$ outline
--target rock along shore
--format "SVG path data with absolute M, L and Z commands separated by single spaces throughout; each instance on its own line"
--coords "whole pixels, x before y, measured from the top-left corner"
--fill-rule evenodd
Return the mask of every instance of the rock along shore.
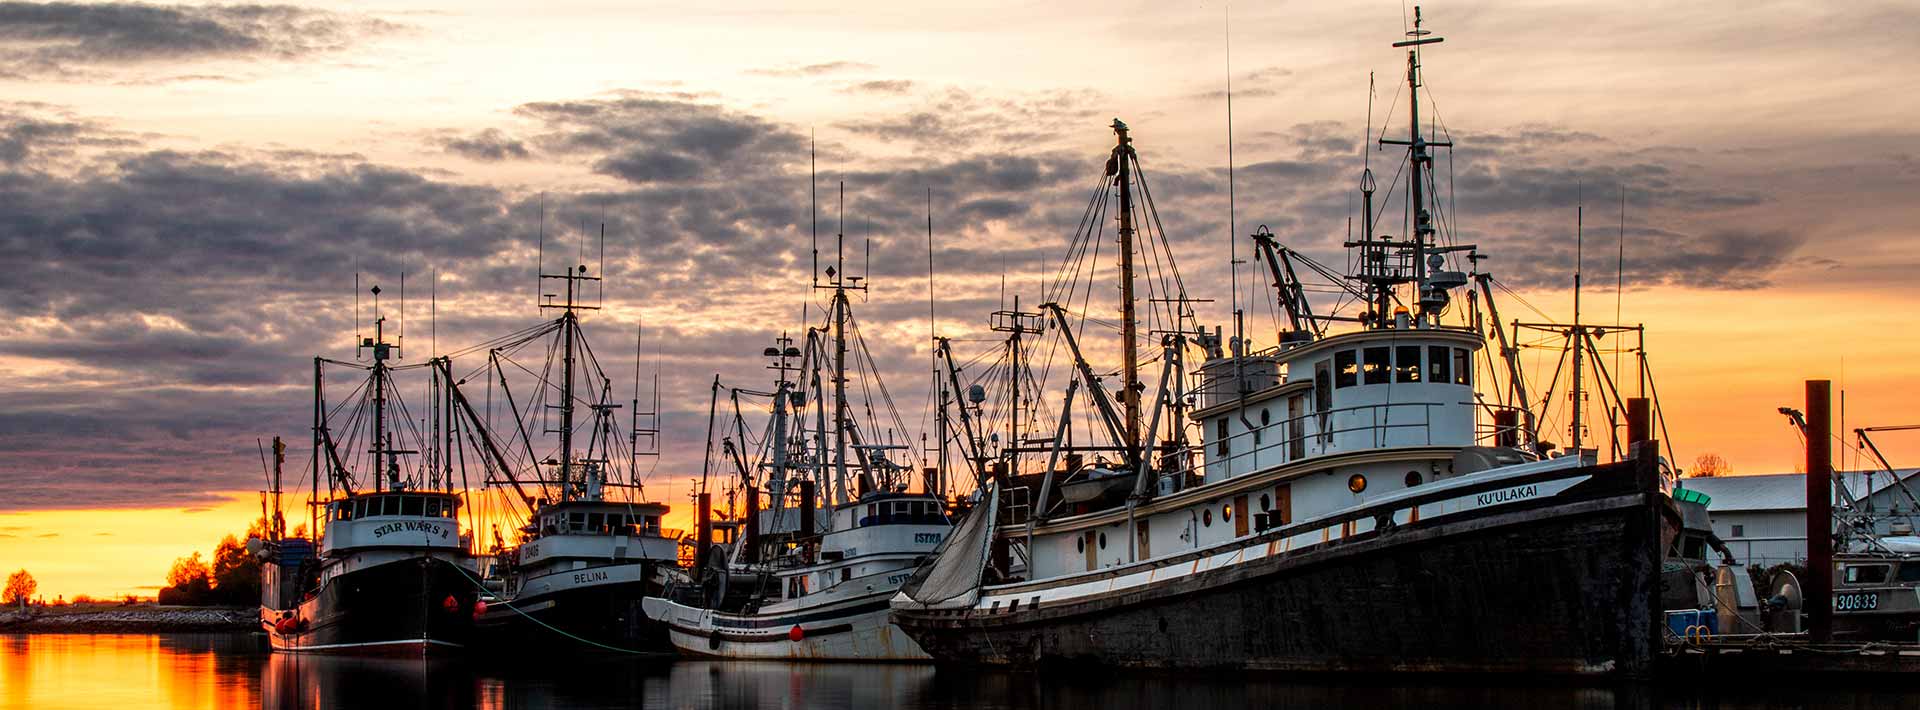
M 154 633 L 177 632 L 245 632 L 258 630 L 258 609 L 253 607 L 191 607 L 146 605 L 124 606 L 103 606 L 96 607 L 41 607 L 0 611 L 0 633 Z

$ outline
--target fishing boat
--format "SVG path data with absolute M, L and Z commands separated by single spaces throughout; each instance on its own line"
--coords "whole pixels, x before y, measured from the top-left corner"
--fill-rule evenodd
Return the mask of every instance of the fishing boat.
M 599 309 L 582 299 L 584 286 L 599 280 L 580 265 L 560 274 L 541 274 L 542 283 L 560 283 L 564 296 L 539 304 L 560 314 L 542 324 L 468 350 L 486 353 L 486 361 L 466 377 L 455 378 L 449 357 L 436 360 L 452 387 L 478 458 L 488 463 L 488 482 L 514 509 L 527 511 L 511 545 L 498 544 L 488 586 L 499 590 L 481 603 L 474 620 L 478 637 L 489 650 L 516 652 L 612 652 L 670 655 L 661 626 L 645 616 L 639 602 L 680 578 L 678 535 L 662 526 L 670 506 L 645 499 L 638 460 L 658 453 L 651 444 L 659 429 L 645 420 L 659 409 L 641 412 L 637 355 L 631 427 L 621 433 L 610 379 L 595 357 L 580 323 L 581 313 Z M 505 401 L 509 421 L 490 423 L 470 405 L 460 383 L 482 379 L 492 385 L 487 401 Z M 531 433 L 543 421 L 554 448 L 538 452 Z M 537 381 L 508 386 L 511 374 L 532 374 Z M 546 360 L 534 366 L 516 360 L 528 353 Z
M 735 422 L 720 447 L 747 501 L 741 534 L 727 545 L 710 545 L 709 494 L 701 490 L 699 556 L 702 586 L 645 600 L 647 615 L 663 620 L 673 645 L 687 655 L 740 658 L 868 661 L 925 661 L 929 656 L 889 621 L 889 599 L 944 539 L 949 528 L 947 504 L 935 478 L 922 478 L 919 492 L 911 491 L 911 468 L 893 460 L 911 448 L 890 442 L 882 424 L 856 416 L 848 394 L 849 366 L 860 372 L 864 391 L 884 390 L 870 356 L 851 356 L 865 352 L 847 295 L 866 286 L 845 271 L 844 235 L 837 235 L 836 262 L 815 285 L 832 295 L 824 324 L 808 329 L 804 350 L 784 336 L 764 352 L 779 377 L 771 394 L 772 417 L 759 437 L 740 414 L 739 399 L 756 393 L 731 388 Z M 804 410 L 811 400 L 814 420 L 810 430 Z M 858 410 L 874 413 L 877 404 L 869 399 Z M 765 449 L 749 448 L 753 439 L 762 439 Z M 714 401 L 719 402 L 720 382 L 715 379 Z
M 385 317 L 377 315 L 379 288 L 375 286 L 374 336 L 359 341 L 359 351 L 371 355 L 371 364 L 314 358 L 312 530 L 321 530 L 317 547 L 310 538 L 285 536 L 279 522 L 263 546 L 261 626 L 275 652 L 418 656 L 460 650 L 470 645 L 477 591 L 469 579 L 473 572 L 469 537 L 460 531 L 461 494 L 430 457 L 417 457 L 426 447 L 409 448 L 395 442 L 409 439 L 429 445 L 405 417 L 395 372 L 420 371 L 426 364 L 393 365 L 400 349 L 385 340 Z M 329 401 L 323 376 L 328 366 L 366 372 L 366 377 L 349 395 L 350 406 Z M 276 461 L 283 455 L 276 439 Z
M 1380 142 L 1405 148 L 1407 235 L 1379 234 L 1372 171 L 1362 171 L 1362 233 L 1345 240 L 1349 267 L 1343 273 L 1284 246 L 1263 226 L 1251 238 L 1285 316 L 1275 347 L 1253 349 L 1236 301 L 1232 339 L 1198 326 L 1155 211 L 1128 125 L 1113 121 L 1116 144 L 1061 274 L 1089 273 L 1078 261 L 1117 222 L 1121 366 L 1115 393 L 1082 349 L 1087 316 L 1072 313 L 1078 287 L 1055 286 L 1040 309 L 1074 361 L 1053 437 L 1023 437 L 996 452 L 972 443 L 981 504 L 893 599 L 893 622 L 938 662 L 998 665 L 1073 663 L 1131 667 L 1353 672 L 1433 671 L 1644 674 L 1662 645 L 1661 560 L 1680 529 L 1654 427 L 1658 401 L 1600 392 L 1614 431 L 1609 462 L 1585 438 L 1583 368 L 1600 369 L 1594 341 L 1618 329 L 1572 324 L 1514 324 L 1562 333 L 1573 364 L 1571 445 L 1561 449 L 1539 437 L 1537 401 L 1527 395 L 1515 344 L 1504 334 L 1478 247 L 1458 242 L 1437 190 L 1432 151 L 1452 143 L 1426 134 L 1420 110 L 1422 49 L 1440 41 L 1417 21 L 1406 41 L 1409 136 Z M 1147 302 L 1162 372 L 1156 385 L 1142 377 L 1139 299 Z M 1316 310 L 1301 272 L 1323 276 L 1350 311 Z M 1073 404 L 1082 399 L 1103 445 L 1072 437 Z M 1162 266 L 1137 300 L 1134 263 Z

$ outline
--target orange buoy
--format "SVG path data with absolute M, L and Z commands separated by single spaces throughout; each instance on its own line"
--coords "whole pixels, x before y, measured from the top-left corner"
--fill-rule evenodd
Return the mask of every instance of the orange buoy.
M 796 624 L 788 631 L 788 638 L 792 641 L 798 642 L 805 638 L 805 631 L 801 626 Z

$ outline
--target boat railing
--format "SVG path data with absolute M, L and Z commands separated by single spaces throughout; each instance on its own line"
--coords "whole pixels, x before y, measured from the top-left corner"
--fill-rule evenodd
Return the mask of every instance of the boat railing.
M 1226 439 L 1216 438 L 1196 446 L 1189 446 L 1187 459 L 1200 461 L 1182 469 L 1163 471 L 1162 478 L 1213 472 L 1226 478 L 1332 453 L 1396 446 L 1434 444 L 1433 426 L 1435 408 L 1453 405 L 1441 402 L 1390 402 L 1336 408 L 1284 418 L 1230 434 Z
M 1228 435 L 1223 454 L 1219 438 L 1183 447 L 1156 446 L 1160 464 L 1149 472 L 1157 481 L 1171 481 L 1170 489 L 1160 489 L 1160 493 L 1171 493 L 1204 483 L 1210 478 L 1216 480 L 1254 473 L 1281 465 L 1332 454 L 1393 446 L 1434 445 L 1433 426 L 1435 408 L 1455 405 L 1438 402 L 1394 402 L 1342 407 L 1278 420 Z M 1056 486 L 1084 480 L 1098 466 L 1086 466 L 1059 479 Z M 1009 505 L 1007 517 L 1021 523 L 1031 514 L 1028 510 L 1012 511 L 1012 501 L 1003 499 L 1003 505 Z M 1065 504 L 1060 497 L 1051 497 L 1044 515 L 1051 515 Z M 1361 435 L 1362 443 L 1356 445 L 1342 435 Z M 1279 432 L 1280 437 L 1265 436 L 1270 432 Z M 1410 432 L 1404 436 L 1396 436 L 1396 432 Z

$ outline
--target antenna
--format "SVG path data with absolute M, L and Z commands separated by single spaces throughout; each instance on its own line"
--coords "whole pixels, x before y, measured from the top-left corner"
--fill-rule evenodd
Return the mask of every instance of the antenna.
M 811 274 L 812 284 L 815 288 L 819 288 L 819 256 L 817 218 L 817 205 L 818 201 L 817 188 L 817 158 L 813 133 L 810 129 L 809 156 L 810 184 L 810 230 L 812 242 L 812 269 Z
M 598 249 L 598 261 L 597 272 L 604 277 L 605 273 L 604 263 L 605 259 L 605 242 L 606 236 L 605 207 L 603 204 L 603 213 L 602 220 L 600 224 L 600 235 Z M 600 305 L 604 305 L 604 287 L 605 283 L 604 280 L 599 285 L 599 291 L 598 298 Z
M 1230 4 L 1225 9 L 1226 122 L 1229 183 L 1229 221 L 1231 309 L 1234 325 L 1234 340 L 1239 344 L 1234 350 L 1236 365 L 1236 377 L 1240 377 L 1240 353 L 1245 347 L 1244 319 L 1239 303 L 1238 268 L 1241 263 L 1237 251 L 1238 241 L 1235 181 L 1234 139 L 1232 113 L 1231 29 L 1231 13 Z
M 545 191 L 539 193 L 539 218 L 536 275 L 536 305 L 541 302 L 541 293 L 544 282 L 544 226 L 545 210 L 544 205 Z

